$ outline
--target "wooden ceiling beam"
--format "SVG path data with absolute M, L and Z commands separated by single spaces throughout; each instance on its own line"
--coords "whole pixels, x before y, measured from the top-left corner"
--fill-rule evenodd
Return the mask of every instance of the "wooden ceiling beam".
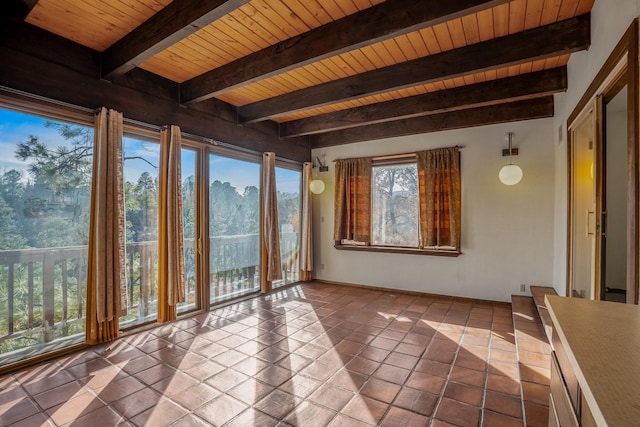
M 430 115 L 477 107 L 486 106 L 540 97 L 566 91 L 567 87 L 567 70 L 564 66 L 557 68 L 475 84 L 419 95 L 323 114 L 307 118 L 286 122 L 280 124 L 280 137 L 286 138 L 334 131 L 349 128 L 397 120 Z
M 246 56 L 186 81 L 181 86 L 181 100 L 186 104 L 204 100 L 219 94 L 262 79 L 274 76 L 311 63 L 374 43 L 389 39 L 496 6 L 507 2 L 509 0 L 388 0 L 383 3 L 345 17 Z
M 317 148 L 401 136 L 494 124 L 534 119 L 552 117 L 554 113 L 554 105 L 553 96 L 549 95 L 545 97 L 476 108 L 389 122 L 319 134 L 310 136 L 311 148 Z
M 23 22 L 12 22 L 0 27 L 0 56 L 3 60 L 0 70 L 0 86 L 32 94 L 36 96 L 90 109 L 106 106 L 122 111 L 126 118 L 143 123 L 160 126 L 171 124 L 179 125 L 184 132 L 257 152 L 274 151 L 281 157 L 301 162 L 309 160 L 310 154 L 307 137 L 283 142 L 278 136 L 277 124 L 269 122 L 246 126 L 237 126 L 236 108 L 215 98 L 186 108 L 178 103 L 178 84 L 138 68 L 110 82 L 97 78 L 99 74 L 99 54 L 93 50 Z
M 313 108 L 351 100 L 372 95 L 489 70 L 562 55 L 586 49 L 590 43 L 590 14 L 585 14 L 577 17 L 510 35 L 405 62 L 299 90 L 243 106 L 239 108 L 240 121 L 246 123 L 259 121 Z
M 102 55 L 102 77 L 109 79 L 121 76 L 153 56 L 248 2 L 249 0 L 175 0 L 110 47 Z
M 0 22 L 5 21 L 13 20 L 17 20 L 21 21 L 25 19 L 30 12 L 35 6 L 39 0 L 2 0 L 0 3 Z

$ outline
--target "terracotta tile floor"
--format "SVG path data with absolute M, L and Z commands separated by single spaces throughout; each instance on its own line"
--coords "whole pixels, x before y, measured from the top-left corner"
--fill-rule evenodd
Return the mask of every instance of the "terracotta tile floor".
M 419 296 L 316 283 L 295 286 L 150 330 L 130 335 L 108 345 L 99 346 L 0 377 L 0 425 L 25 426 L 50 425 L 66 426 L 161 425 L 190 426 L 368 426 L 522 426 L 522 406 L 511 307 L 507 304 L 442 297 Z M 525 391 L 535 405 L 544 391 L 532 386 Z
M 512 296 L 512 309 L 514 321 L 521 382 L 522 398 L 525 413 L 523 417 L 526 421 L 527 426 L 534 427 L 543 427 L 548 425 L 549 410 L 548 406 L 550 390 L 551 347 L 549 344 L 548 339 L 533 298 L 521 296 Z

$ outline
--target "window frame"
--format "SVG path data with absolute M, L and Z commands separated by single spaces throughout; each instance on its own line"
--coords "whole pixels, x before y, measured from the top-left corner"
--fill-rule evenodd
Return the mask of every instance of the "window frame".
M 422 248 L 418 246 L 401 246 L 373 244 L 367 244 L 363 242 L 345 240 L 337 241 L 334 241 L 334 248 L 340 250 L 362 252 L 373 252 L 433 256 L 456 257 L 462 254 L 461 248 L 448 249 L 444 249 L 432 247 Z M 375 157 L 372 158 L 372 169 L 377 167 L 386 166 L 400 166 L 410 164 L 417 164 L 417 157 L 416 153 L 401 154 Z M 375 183 L 372 176 L 371 189 L 371 205 L 369 211 L 371 217 L 370 226 L 370 234 L 373 238 L 373 211 Z M 418 206 L 420 202 L 420 193 L 418 190 Z M 419 205 L 418 207 L 418 224 L 420 219 Z M 418 225 L 418 235 L 420 235 L 420 226 Z

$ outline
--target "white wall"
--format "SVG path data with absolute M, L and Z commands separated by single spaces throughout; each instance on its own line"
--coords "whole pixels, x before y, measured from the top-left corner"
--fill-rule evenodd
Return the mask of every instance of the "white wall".
M 503 301 L 509 301 L 512 294 L 519 294 L 519 284 L 550 285 L 553 277 L 554 209 L 554 137 L 553 118 L 434 133 L 359 143 L 314 150 L 313 156 L 324 156 L 331 171 L 319 175 L 328 184 L 323 194 L 314 196 L 315 275 L 318 279 L 433 293 Z M 454 258 L 431 256 L 342 251 L 333 248 L 333 221 L 334 159 L 410 152 L 453 145 L 465 146 L 461 153 L 462 183 L 462 221 L 461 256 Z M 524 178 L 518 185 L 511 187 L 503 186 L 498 179 L 498 171 L 508 160 L 501 156 L 501 149 L 508 147 L 504 137 L 509 130 L 515 132 L 514 147 L 520 148 L 520 155 L 513 160 L 524 170 Z
M 591 45 L 588 51 L 573 53 L 568 65 L 569 91 L 555 96 L 555 117 L 551 119 L 508 124 L 390 139 L 315 150 L 314 155 L 326 154 L 331 170 L 322 176 L 329 186 L 321 196 L 314 196 L 314 236 L 316 240 L 316 277 L 327 280 L 497 300 L 508 300 L 510 295 L 518 292 L 519 284 L 552 284 L 560 295 L 564 295 L 566 287 L 567 155 L 566 120 L 634 18 L 640 16 L 640 0 L 596 0 L 592 10 Z M 456 258 L 410 255 L 399 255 L 338 251 L 333 248 L 332 232 L 333 228 L 333 159 L 406 152 L 456 144 L 466 145 L 462 155 L 463 187 L 462 255 Z M 497 180 L 497 172 L 501 166 L 500 149 L 505 147 L 504 134 L 510 130 L 516 132 L 515 145 L 522 150 L 516 162 L 522 165 L 525 174 L 522 182 L 514 188 L 503 187 Z
M 557 293 L 563 296 L 566 292 L 566 270 L 567 196 L 567 151 L 566 120 L 604 63 L 615 46 L 621 38 L 634 18 L 638 17 L 640 10 L 640 0 L 596 0 L 591 13 L 591 45 L 589 50 L 572 54 L 568 67 L 568 79 L 569 85 L 567 93 L 555 95 L 555 116 L 553 122 L 555 144 L 554 145 L 555 170 L 554 247 L 553 283 Z M 557 131 L 562 126 L 562 137 Z

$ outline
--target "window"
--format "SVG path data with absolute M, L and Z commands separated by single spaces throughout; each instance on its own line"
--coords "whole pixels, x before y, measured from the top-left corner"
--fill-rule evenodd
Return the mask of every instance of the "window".
M 295 282 L 299 280 L 300 270 L 299 255 L 300 257 L 301 197 L 301 193 L 300 189 L 302 177 L 301 171 L 288 169 L 280 167 L 275 168 L 276 176 L 277 198 L 280 235 L 280 242 L 281 262 L 283 273 L 281 281 L 277 281 L 273 283 L 273 287 Z
M 344 159 L 336 161 L 334 237 L 337 249 L 403 251 L 407 253 L 439 254 L 458 255 L 460 246 L 460 160 L 458 147 L 449 147 L 404 155 L 373 158 Z
M 373 187 L 372 196 L 372 245 L 385 246 L 418 247 L 419 239 L 418 223 L 419 217 L 417 164 L 408 164 L 381 166 L 374 166 L 372 183 Z
M 81 124 L 43 118 L 0 108 L 0 221 L 0 365 L 12 362 L 85 341 L 87 252 L 93 149 L 93 129 L 85 125 L 91 123 L 91 115 Z

